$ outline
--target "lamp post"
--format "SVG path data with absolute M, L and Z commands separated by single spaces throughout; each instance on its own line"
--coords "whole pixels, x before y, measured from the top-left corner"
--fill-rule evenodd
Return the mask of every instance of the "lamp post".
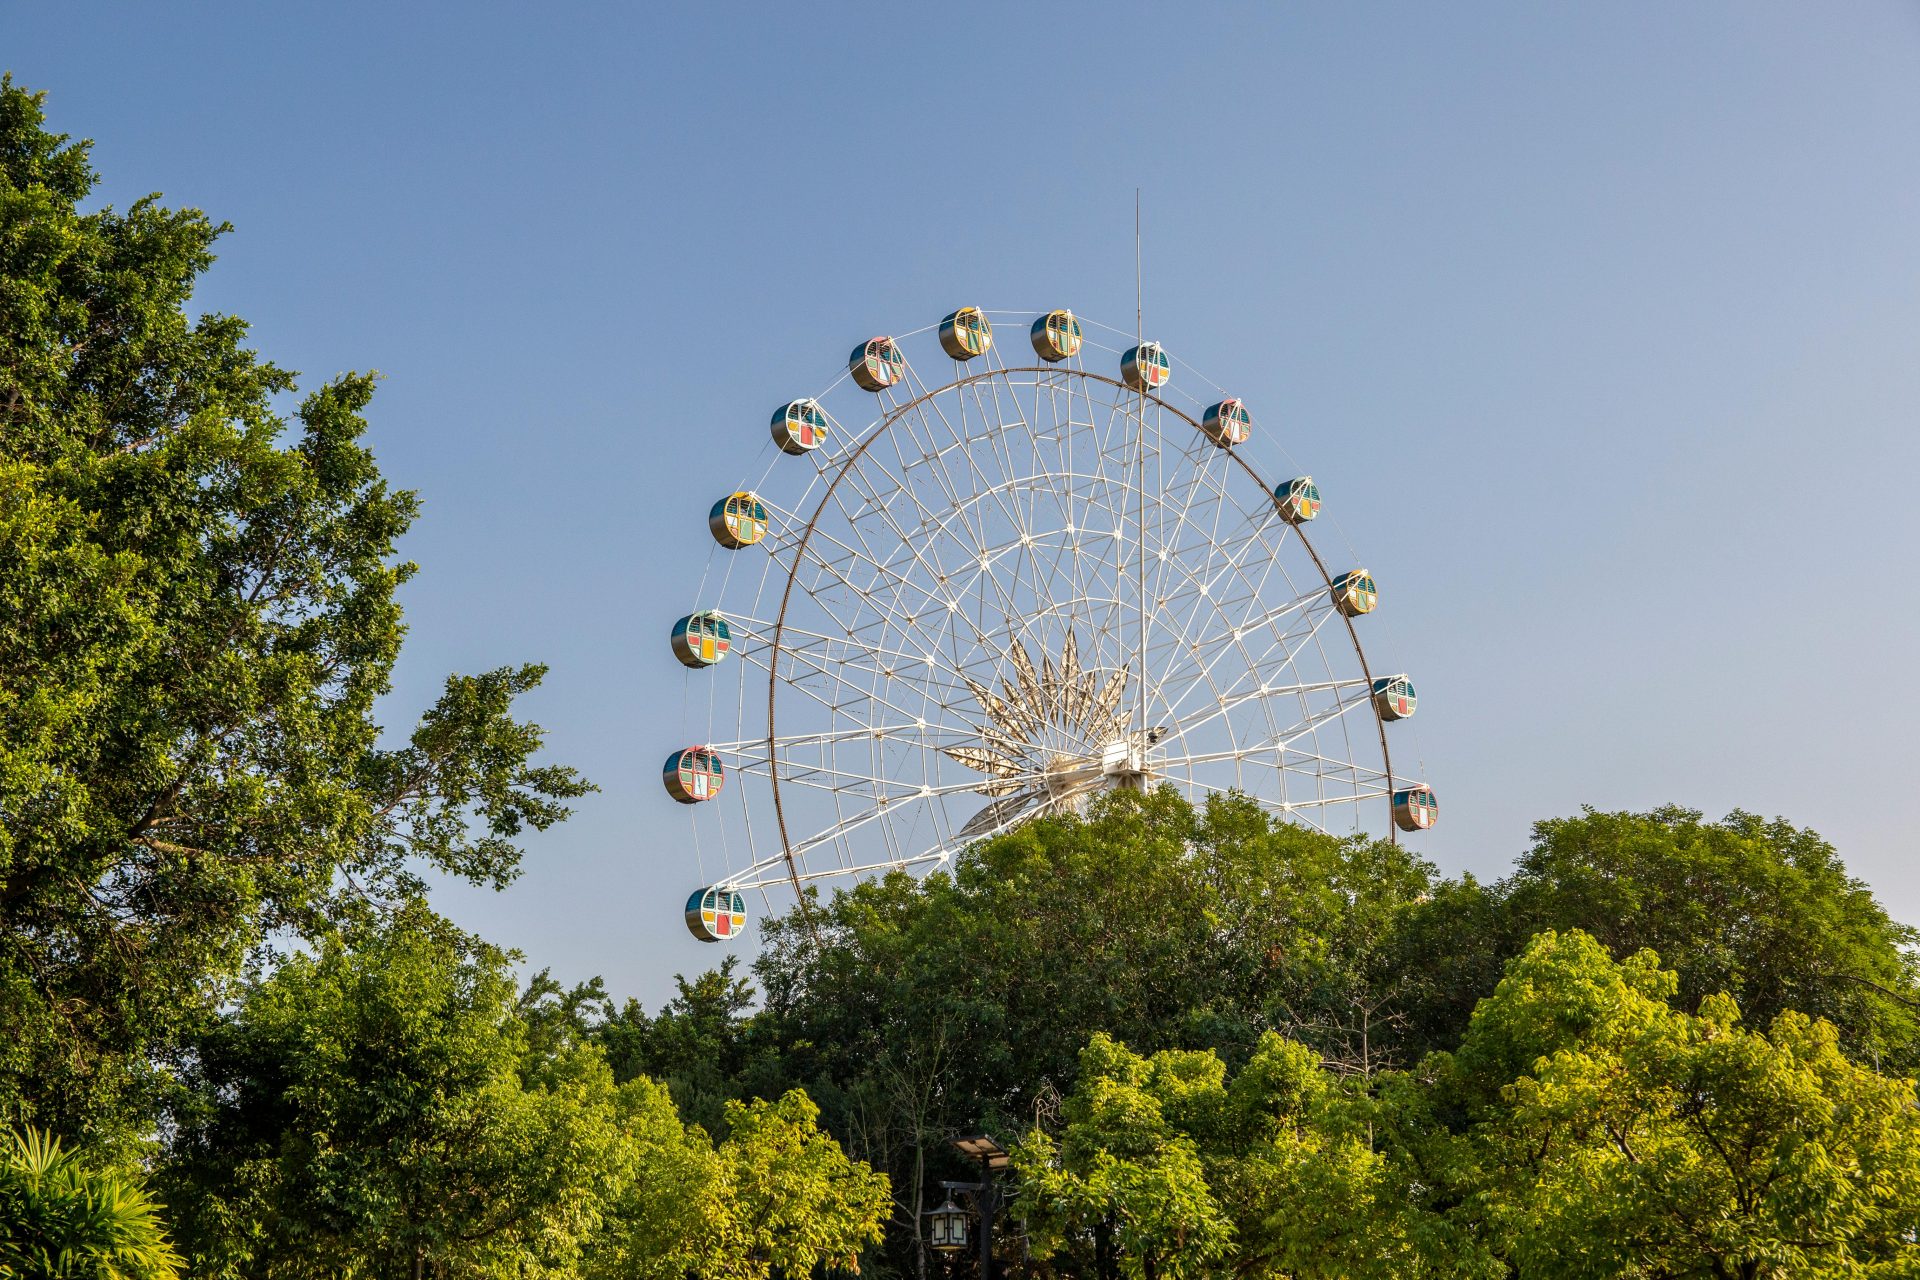
M 994 1280 L 993 1243 L 993 1221 L 1000 1201 L 995 1176 L 1008 1165 L 1011 1156 L 988 1135 L 978 1134 L 954 1139 L 952 1145 L 964 1155 L 980 1163 L 982 1179 L 978 1182 L 942 1182 L 948 1196 L 943 1204 L 927 1213 L 929 1241 L 935 1249 L 952 1256 L 966 1248 L 966 1212 L 951 1198 L 954 1191 L 973 1195 L 981 1225 L 979 1233 L 979 1280 Z

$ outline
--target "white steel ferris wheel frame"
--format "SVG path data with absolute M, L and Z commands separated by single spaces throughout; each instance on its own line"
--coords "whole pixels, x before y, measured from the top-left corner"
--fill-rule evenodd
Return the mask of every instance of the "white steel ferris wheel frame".
M 1386 726 L 1354 618 L 1334 604 L 1335 578 L 1241 450 L 1208 440 L 1198 415 L 1073 360 L 1003 364 L 998 344 L 932 387 L 908 364 L 867 427 L 850 433 L 828 412 L 828 445 L 793 459 L 777 453 L 766 483 L 813 462 L 806 490 L 790 509 L 763 494 L 772 530 L 760 545 L 716 556 L 767 558 L 751 614 L 733 611 L 725 591 L 697 603 L 728 618 L 737 681 L 713 680 L 708 716 L 717 725 L 722 690 L 738 684 L 736 739 L 705 743 L 726 765 L 728 793 L 698 810 L 717 812 L 725 872 L 705 873 L 704 816 L 695 823 L 705 883 L 735 892 L 945 863 L 964 846 L 1045 813 L 1077 808 L 1100 789 L 1173 784 L 1194 799 L 1237 789 L 1270 811 L 1324 830 L 1335 806 L 1386 805 L 1390 839 L 1395 782 Z M 1347 720 L 1363 705 L 1373 717 L 1380 767 L 1363 764 Z M 1321 633 L 1339 617 L 1358 673 L 1329 654 Z M 1280 562 L 1293 540 L 1311 565 L 1303 588 Z M 1025 329 L 1002 322 L 994 337 L 1024 347 Z M 1168 477 L 1186 485 L 1180 510 L 1170 508 Z M 1257 711 L 1268 732 L 1256 740 L 1241 733 Z M 1287 595 L 1277 600 L 1266 590 L 1276 569 Z M 1287 788 L 1290 777 L 1313 781 L 1306 796 Z M 1283 728 L 1274 708 L 1297 708 Z M 977 810 L 955 822 L 954 805 Z

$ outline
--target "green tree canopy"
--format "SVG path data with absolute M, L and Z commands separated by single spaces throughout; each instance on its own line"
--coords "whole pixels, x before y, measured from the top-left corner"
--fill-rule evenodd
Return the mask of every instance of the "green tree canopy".
M 149 196 L 122 210 L 88 207 L 95 179 L 86 147 L 45 129 L 41 98 L 6 82 L 0 89 L 0 1019 L 0 1119 L 37 1119 L 64 1132 L 122 1139 L 150 1121 L 158 1079 L 152 1072 L 218 1003 L 250 951 L 274 930 L 310 934 L 334 917 L 417 890 L 422 867 L 499 885 L 515 875 L 522 829 L 552 824 L 587 787 L 570 769 L 530 765 L 541 733 L 509 717 L 510 702 L 542 677 L 536 665 L 453 679 L 410 736 L 385 746 L 374 714 L 403 637 L 395 590 L 414 570 L 394 553 L 418 506 L 413 494 L 388 487 L 362 440 L 373 377 L 348 374 L 309 392 L 289 423 L 275 408 L 295 378 L 249 350 L 241 319 L 189 311 L 192 291 L 225 227 L 195 209 L 169 210 Z
M 544 1002 L 518 994 L 502 954 L 463 935 L 416 903 L 385 924 L 326 941 L 314 955 L 294 955 L 254 984 L 236 1009 L 201 1044 L 194 1076 L 197 1100 L 172 1148 L 169 1189 L 197 1274 L 259 1277 L 604 1275 L 763 1280 L 774 1271 L 803 1275 L 817 1263 L 850 1265 L 878 1232 L 888 1199 L 886 1179 L 849 1159 L 816 1125 L 817 1110 L 802 1094 L 728 1106 L 728 1137 L 716 1148 L 700 1127 L 683 1125 L 665 1089 L 643 1076 L 617 1086 L 598 1047 L 527 1013 Z
M 1831 1021 L 1854 1056 L 1901 1073 L 1920 1069 L 1920 985 L 1916 980 L 1915 931 L 1891 919 L 1865 884 L 1847 874 L 1832 846 L 1811 831 L 1737 812 L 1714 824 L 1696 812 L 1671 807 L 1642 814 L 1596 812 L 1540 822 L 1513 875 L 1491 886 L 1465 881 L 1435 887 L 1431 901 L 1404 919 L 1395 966 L 1421 980 L 1421 999 L 1410 1003 L 1424 1047 L 1445 1048 L 1457 1042 L 1477 1001 L 1492 992 L 1506 965 L 1541 931 L 1579 929 L 1597 939 L 1618 959 L 1650 947 L 1677 975 L 1679 999 L 1690 1010 L 1717 993 L 1731 994 L 1752 1022 L 1763 1027 L 1789 1008 Z
M 1081 816 L 1050 817 L 983 843 L 959 856 L 951 875 L 869 881 L 768 924 L 758 972 L 766 1006 L 742 1032 L 753 1089 L 781 1082 L 804 1086 L 852 1150 L 891 1172 L 898 1197 L 892 1266 L 912 1270 L 929 1178 L 967 1174 L 946 1149 L 949 1137 L 983 1125 L 1010 1136 L 1024 1131 L 1074 1089 L 1083 1048 L 1099 1032 L 1149 1053 L 1172 1048 L 1216 1049 L 1231 1066 L 1246 1062 L 1273 1028 L 1304 1039 L 1341 1068 L 1364 1074 L 1391 1064 L 1399 981 L 1378 964 L 1397 921 L 1429 886 L 1431 870 L 1414 855 L 1387 842 L 1329 836 L 1272 820 L 1245 798 L 1220 798 L 1199 811 L 1166 789 L 1144 796 L 1115 792 Z
M 1135 1277 L 1226 1274 L 1337 1277 L 1402 1274 L 1408 1251 L 1382 1158 L 1369 1148 L 1362 1100 L 1301 1044 L 1268 1032 L 1243 1069 L 1229 1083 L 1225 1064 L 1212 1051 L 1162 1051 L 1146 1059 L 1099 1035 L 1082 1054 L 1080 1082 L 1066 1101 L 1059 1138 L 1035 1128 L 1015 1151 L 1020 1194 L 1016 1207 L 1031 1233 L 1032 1251 L 1067 1274 L 1117 1273 Z
M 1617 962 L 1588 934 L 1547 932 L 1535 939 L 1477 1010 L 1459 1052 L 1429 1058 L 1410 1088 L 1390 1090 L 1379 1111 L 1382 1134 L 1417 1201 L 1450 1219 L 1450 1230 L 1429 1232 L 1455 1258 L 1478 1258 L 1488 1274 L 1581 1280 L 1634 1275 L 1754 1280 L 1920 1275 L 1920 1121 L 1912 1081 L 1882 1076 L 1845 1058 L 1832 1025 L 1792 1011 L 1778 1015 L 1768 1033 L 1746 1028 L 1731 997 L 1710 995 L 1695 1014 L 1671 1004 L 1678 978 L 1647 951 Z

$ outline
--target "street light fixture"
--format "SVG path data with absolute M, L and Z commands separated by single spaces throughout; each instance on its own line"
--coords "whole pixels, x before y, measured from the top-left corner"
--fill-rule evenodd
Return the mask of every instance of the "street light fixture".
M 956 1204 L 950 1193 L 944 1203 L 927 1213 L 929 1242 L 935 1250 L 948 1254 L 957 1254 L 966 1249 L 968 1241 L 967 1219 L 969 1211 Z
M 1010 1154 L 989 1136 L 978 1134 L 954 1139 L 951 1144 L 965 1156 L 980 1163 L 981 1182 L 943 1182 L 948 1194 L 946 1201 L 937 1208 L 927 1212 L 928 1240 L 933 1248 L 950 1256 L 958 1254 L 967 1247 L 967 1211 L 953 1201 L 953 1192 L 971 1194 L 979 1215 L 979 1280 L 995 1280 L 996 1272 L 993 1257 L 993 1224 L 1000 1198 L 995 1176 L 1010 1164 Z

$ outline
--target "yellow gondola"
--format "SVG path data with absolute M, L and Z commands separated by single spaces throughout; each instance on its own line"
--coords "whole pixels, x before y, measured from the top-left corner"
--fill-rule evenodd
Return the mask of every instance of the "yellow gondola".
M 985 354 L 992 346 L 992 326 L 985 314 L 979 308 L 968 306 L 960 308 L 943 319 L 939 328 L 939 339 L 943 348 L 950 357 L 958 361 L 964 361 Z
M 736 890 L 714 887 L 694 891 L 687 901 L 685 911 L 685 923 L 695 938 L 704 942 L 717 942 L 736 936 L 744 930 L 747 920 L 747 912 L 743 896 Z
M 1122 360 L 1123 380 L 1129 388 L 1141 391 L 1155 391 L 1165 386 L 1170 379 L 1170 359 L 1158 343 L 1147 342 L 1128 349 Z
M 905 376 L 906 361 L 892 338 L 880 336 L 869 340 L 854 349 L 849 359 L 849 370 L 856 384 L 869 392 L 878 392 L 896 384 Z
M 751 491 L 738 491 L 715 503 L 710 511 L 709 526 L 713 536 L 724 548 L 738 549 L 754 545 L 766 536 L 769 526 L 768 511 L 761 499 Z
M 1322 502 L 1320 492 L 1311 477 L 1299 477 L 1276 486 L 1274 493 L 1282 516 L 1288 523 L 1297 525 L 1313 520 L 1317 514 Z
M 1031 341 L 1036 354 L 1044 361 L 1052 363 L 1068 359 L 1078 354 L 1082 347 L 1083 337 L 1080 323 L 1070 310 L 1061 309 L 1052 311 L 1038 318 L 1031 327 Z
M 1346 572 L 1333 579 L 1332 600 L 1342 613 L 1349 617 L 1370 613 L 1377 605 L 1378 593 L 1376 582 L 1365 569 L 1354 569 Z
M 778 447 L 790 455 L 803 454 L 819 447 L 824 443 L 829 431 L 826 416 L 815 400 L 803 399 L 791 402 L 774 412 L 770 425 L 773 438 Z
M 1226 448 L 1243 443 L 1250 437 L 1251 417 L 1243 402 L 1235 398 L 1228 398 L 1207 408 L 1202 419 L 1201 430 L 1216 444 Z

